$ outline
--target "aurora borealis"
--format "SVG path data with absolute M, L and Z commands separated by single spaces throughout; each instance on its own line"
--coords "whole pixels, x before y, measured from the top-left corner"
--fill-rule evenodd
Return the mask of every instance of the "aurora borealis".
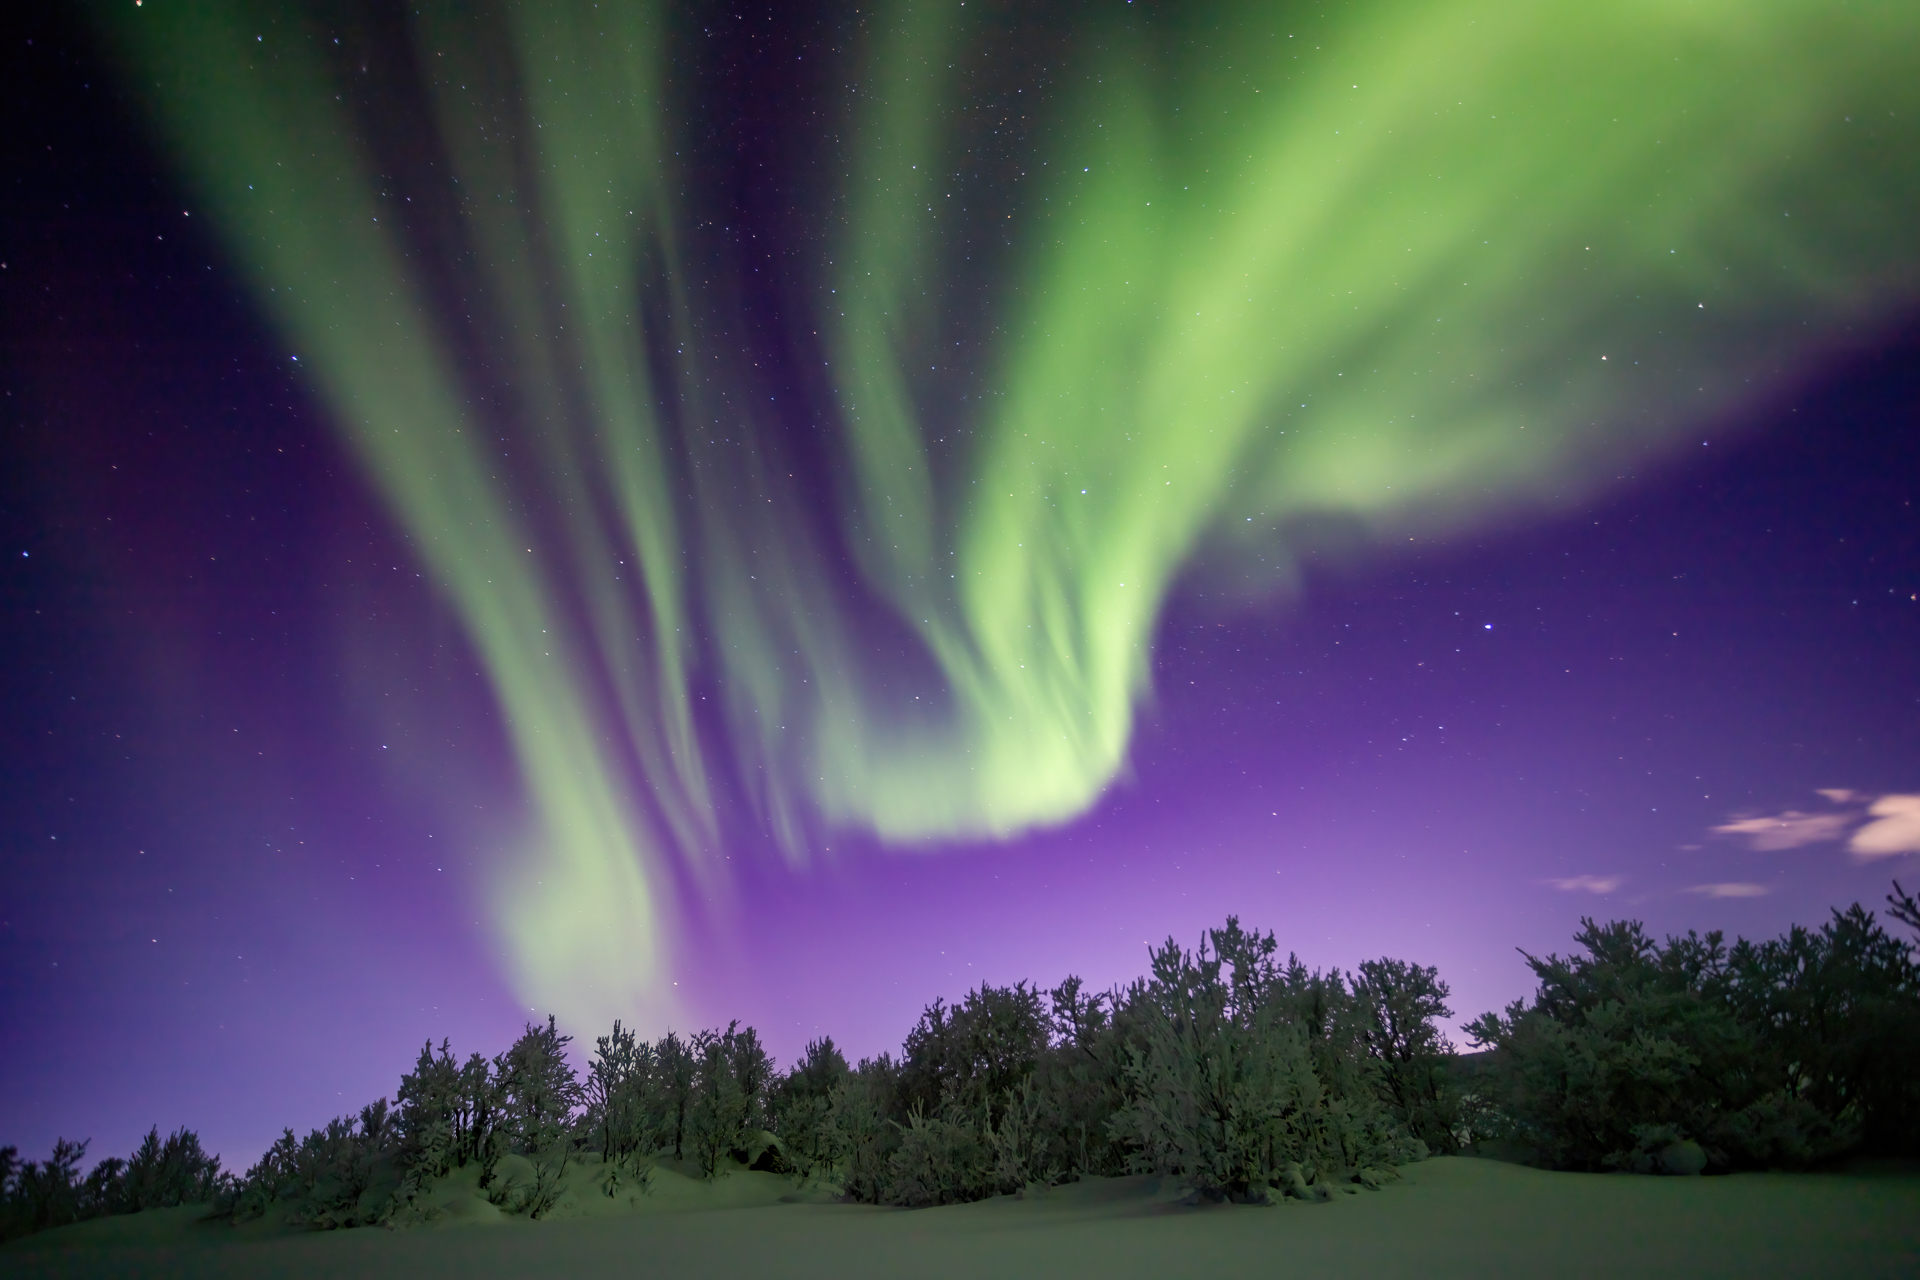
M 169 538 L 136 548 L 81 610 L 168 671 L 128 705 L 170 704 L 198 670 L 207 701 L 275 724 L 290 810 L 405 812 L 462 849 L 385 898 L 372 932 L 486 960 L 486 997 L 445 973 L 402 980 L 507 1013 L 552 1010 L 585 1034 L 616 1017 L 664 1027 L 805 1001 L 772 967 L 860 968 L 857 916 L 899 947 L 903 903 L 946 902 L 952 918 L 924 938 L 1007 937 L 1024 911 L 968 879 L 1041 867 L 1065 917 L 1189 930 L 1146 909 L 1169 893 L 1129 841 L 1219 843 L 1220 882 L 1353 899 L 1375 877 L 1329 817 L 1390 786 L 1464 797 L 1495 758 L 1545 761 L 1625 708 L 1710 722 L 1678 756 L 1728 758 L 1736 706 L 1774 705 L 1741 593 L 1710 580 L 1676 623 L 1654 587 L 1624 589 L 1632 650 L 1721 626 L 1743 638 L 1677 675 L 1619 683 L 1569 620 L 1551 657 L 1492 656 L 1444 697 L 1410 688 L 1387 702 L 1436 735 L 1506 705 L 1529 730 L 1416 777 L 1327 766 L 1380 707 L 1353 682 L 1398 680 L 1404 653 L 1361 641 L 1367 666 L 1292 692 L 1326 598 L 1398 579 L 1548 583 L 1512 557 L 1569 539 L 1635 492 L 1756 593 L 1775 573 L 1687 521 L 1699 451 L 1787 433 L 1819 458 L 1872 454 L 1795 437 L 1782 409 L 1809 395 L 1858 430 L 1899 434 L 1898 369 L 1858 363 L 1910 323 L 1920 271 L 1914 17 L 1896 4 L 1622 5 L 1575 15 L 1504 0 L 1347 6 L 878 4 L 784 11 L 614 4 L 306 8 L 154 2 L 77 10 L 75 75 L 121 94 L 99 125 L 154 175 L 172 235 L 234 301 L 171 290 L 173 316 L 230 308 L 235 331 L 140 360 L 258 368 L 222 441 L 301 440 L 310 462 L 230 464 L 291 496 L 270 520 L 293 559 L 181 593 Z M 1920 787 L 1893 705 L 1911 706 L 1910 613 L 1847 642 L 1876 730 L 1827 729 L 1866 754 L 1758 767 L 1737 800 L 1703 785 L 1693 835 L 1845 786 L 1875 797 Z M 122 502 L 90 471 L 158 398 L 170 423 L 225 413 L 226 392 L 151 379 L 99 401 L 84 429 L 35 418 L 23 528 L 48 523 L 54 494 L 105 519 Z M 162 813 L 203 792 L 277 833 L 267 792 L 197 745 L 122 786 Z M 210 566 L 259 548 L 160 492 L 213 493 L 205 451 L 149 453 L 145 527 L 201 530 Z M 1440 601 L 1379 609 L 1430 662 L 1505 638 L 1515 611 L 1489 604 L 1451 644 L 1465 586 Z M 1398 827 L 1379 841 L 1444 868 L 1457 845 L 1557 838 L 1520 791 L 1506 817 L 1463 801 L 1423 852 Z M 231 609 L 320 599 L 348 583 L 272 660 L 223 657 Z M 171 322 L 125 313 L 92 265 L 65 267 L 80 331 L 163 335 Z M 75 361 L 28 359 L 24 309 L 10 319 L 10 386 L 70 407 Z M 1254 808 L 1287 831 L 1256 881 L 1231 868 L 1277 845 L 1225 821 L 1228 768 L 1262 775 Z M 1567 896 L 1647 874 L 1556 863 L 1520 876 L 1563 919 Z M 299 915 L 261 886 L 314 874 L 299 852 L 285 871 L 240 873 L 229 915 Z M 1912 535 L 1864 576 L 1889 609 L 1916 585 Z M 1073 926 L 1014 952 L 1022 966 L 1081 966 Z M 1518 694 L 1561 659 L 1593 662 L 1580 693 Z M 1783 524 L 1830 503 L 1858 515 L 1846 480 L 1785 503 Z M 399 1042 L 446 1030 L 410 987 Z M 399 842 L 327 836 L 385 872 Z M 1912 447 L 1860 472 L 1912 488 Z M 1589 612 L 1603 574 L 1540 595 Z M 52 592 L 14 587 L 18 635 Z M 1182 696 L 1203 678 L 1253 716 Z M 836 992 L 795 1021 L 835 1032 Z M 1681 832 L 1615 831 L 1669 855 Z M 17 838 L 47 826 L 22 791 Z M 1674 913 L 1765 893 L 1675 898 Z M 371 531 L 348 557 L 342 511 Z M 307 978 L 267 983 L 297 1006 Z

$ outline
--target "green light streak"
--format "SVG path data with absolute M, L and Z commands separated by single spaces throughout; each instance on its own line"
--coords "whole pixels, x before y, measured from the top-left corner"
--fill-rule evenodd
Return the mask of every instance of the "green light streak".
M 1121 769 L 1162 599 L 1204 544 L 1283 584 L 1292 574 L 1288 529 L 1335 518 L 1381 537 L 1435 536 L 1581 496 L 1625 463 L 1753 400 L 1822 338 L 1913 288 L 1913 88 L 1896 54 L 1920 24 L 1896 6 L 1851 6 L 1842 17 L 1813 5 L 1633 5 L 1589 13 L 1495 3 L 1382 5 L 1344 29 L 1290 38 L 1270 6 L 1244 6 L 1171 91 L 1156 92 L 1138 48 L 1111 59 L 1048 155 L 1047 210 L 1026 209 L 1031 300 L 1000 356 L 995 400 L 952 528 L 915 520 L 934 509 L 899 351 L 926 343 L 943 287 L 927 171 L 961 168 L 960 157 L 935 158 L 926 67 L 953 65 L 954 49 L 888 49 L 894 115 L 873 127 L 864 202 L 842 255 L 845 320 L 836 342 L 876 555 L 868 573 L 919 628 L 953 692 L 954 717 L 935 733 L 832 715 L 823 757 L 842 763 L 819 795 L 829 813 L 898 840 L 1011 833 L 1081 813 Z M 941 547 L 960 569 L 952 595 L 939 590 Z
M 510 323 L 486 345 L 510 404 L 479 405 L 474 359 L 346 101 L 364 73 L 323 34 L 222 4 L 104 13 L 240 260 L 473 638 L 508 724 L 533 813 L 523 852 L 492 888 L 494 910 L 528 1002 L 586 1015 L 672 1008 L 663 976 L 672 920 L 659 904 L 676 873 L 720 893 L 712 759 L 728 756 L 762 822 L 799 861 L 821 821 L 905 844 L 1015 834 L 1082 814 L 1123 770 L 1158 618 L 1175 580 L 1198 565 L 1261 593 L 1293 581 L 1304 531 L 1331 524 L 1380 542 L 1443 537 L 1566 503 L 1758 400 L 1831 344 L 1914 297 L 1919 95 L 1907 56 L 1920 21 L 1895 4 L 1628 3 L 1581 11 L 1489 1 L 1379 4 L 1340 24 L 1262 4 L 1224 5 L 1168 35 L 1126 16 L 1078 34 L 1056 90 L 1031 95 L 1032 142 L 1019 191 L 981 191 L 953 117 L 993 33 L 957 6 L 901 3 L 874 22 L 840 234 L 814 276 L 821 340 L 837 389 L 846 485 L 831 516 L 858 569 L 850 584 L 773 445 L 765 383 L 680 247 L 699 216 L 660 108 L 664 39 L 649 7 L 520 6 L 494 26 L 432 7 L 412 25 L 413 54 L 447 172 L 410 178 L 457 186 L 445 269 Z M 971 337 L 977 395 L 961 403 L 928 357 Z M 725 737 L 698 732 L 690 682 L 698 665 L 724 697 Z M 1014 256 L 1006 273 L 954 256 L 986 218 Z M 644 314 L 637 282 L 652 271 L 670 296 Z M 892 612 L 884 628 L 851 598 L 862 591 Z M 674 354 L 656 386 L 647 344 Z M 503 418 L 515 424 L 510 460 L 494 444 Z M 985 311 L 984 338 L 955 318 Z

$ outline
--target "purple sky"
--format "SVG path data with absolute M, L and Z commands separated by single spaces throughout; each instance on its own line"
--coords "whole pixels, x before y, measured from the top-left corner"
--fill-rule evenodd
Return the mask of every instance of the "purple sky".
M 1159 633 L 1154 691 L 1125 781 L 1079 822 L 1007 845 L 898 854 L 836 839 L 830 864 L 802 875 L 743 838 L 732 900 L 689 905 L 688 1004 L 707 1024 L 752 1023 L 782 1061 L 823 1033 L 857 1056 L 895 1048 L 925 1003 L 986 981 L 1121 983 L 1145 969 L 1147 942 L 1193 938 L 1232 911 L 1317 967 L 1388 954 L 1439 966 L 1461 1021 L 1531 990 L 1518 948 L 1564 950 L 1581 914 L 1760 936 L 1920 878 L 1916 857 L 1855 858 L 1843 843 L 1870 798 L 1920 791 L 1919 328 L 1870 333 L 1751 419 L 1703 428 L 1698 446 L 1656 471 L 1625 475 L 1586 507 L 1388 560 L 1323 556 L 1300 596 L 1250 606 L 1199 580 L 1181 590 Z M 0 228 L 0 911 L 0 1139 L 37 1158 L 58 1135 L 93 1138 L 95 1155 L 126 1151 L 148 1127 L 187 1125 L 242 1168 L 286 1125 L 301 1130 L 389 1093 L 426 1037 L 494 1053 L 537 1011 L 516 1007 L 476 895 L 481 849 L 462 844 L 448 810 L 515 813 L 515 785 L 489 700 L 457 630 L 214 245 L 181 219 L 172 182 L 73 33 L 7 20 L 4 214 Z M 1787 811 L 1848 816 L 1824 840 L 1772 851 L 1713 826 Z M 395 725 L 412 734 L 405 759 L 381 745 Z

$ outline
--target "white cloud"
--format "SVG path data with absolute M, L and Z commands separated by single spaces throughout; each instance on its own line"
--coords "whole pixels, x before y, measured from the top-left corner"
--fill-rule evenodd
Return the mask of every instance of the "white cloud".
M 1556 879 L 1550 879 L 1544 882 L 1557 889 L 1571 891 L 1584 891 L 1599 894 L 1609 894 L 1622 883 L 1622 878 L 1617 876 L 1604 877 L 1589 875 L 1580 875 L 1575 877 Z
M 1880 797 L 1867 809 L 1872 820 L 1854 832 L 1848 846 L 1850 852 L 1861 859 L 1876 859 L 1920 851 L 1920 795 L 1893 794 Z
M 1737 819 L 1710 829 L 1714 834 L 1747 837 L 1755 850 L 1772 851 L 1796 848 L 1806 845 L 1840 840 L 1856 815 L 1849 813 L 1812 815 L 1790 810 L 1778 815 Z
M 1836 804 L 1844 804 L 1857 799 L 1864 799 L 1863 794 L 1847 788 L 1819 788 L 1816 793 Z
M 1702 894 L 1712 898 L 1745 898 L 1765 896 L 1771 891 L 1765 886 L 1751 883 L 1736 883 L 1699 884 L 1688 888 L 1686 892 Z

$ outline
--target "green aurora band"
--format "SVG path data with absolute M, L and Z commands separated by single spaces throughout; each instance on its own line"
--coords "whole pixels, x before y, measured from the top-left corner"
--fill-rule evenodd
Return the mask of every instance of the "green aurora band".
M 797 864 L 832 830 L 865 830 L 895 847 L 1014 835 L 1081 815 L 1123 770 L 1157 619 L 1176 579 L 1202 568 L 1258 593 L 1284 589 L 1315 530 L 1401 546 L 1562 504 L 1751 404 L 1915 296 L 1920 19 L 1910 4 L 1730 0 L 1561 6 L 1505 0 L 1373 3 L 1332 18 L 1269 3 L 1221 4 L 1155 25 L 1135 10 L 1061 20 L 1056 64 L 1020 89 L 1022 145 L 993 184 L 965 129 L 975 71 L 1009 50 L 991 6 L 894 2 L 858 23 L 838 129 L 853 146 L 817 260 L 794 269 L 837 406 L 830 499 L 793 478 L 771 394 L 703 242 L 672 84 L 673 14 L 644 4 L 420 5 L 394 48 L 273 6 L 159 2 L 98 11 L 227 244 L 466 630 L 493 686 L 524 779 L 529 829 L 487 890 L 524 1000 L 573 1018 L 671 1017 L 672 885 L 722 890 L 721 772 Z M 433 164 L 402 175 L 380 133 L 382 57 L 406 63 Z M 725 703 L 711 724 L 695 711 L 700 686 Z M 462 327 L 454 302 L 499 321 Z

